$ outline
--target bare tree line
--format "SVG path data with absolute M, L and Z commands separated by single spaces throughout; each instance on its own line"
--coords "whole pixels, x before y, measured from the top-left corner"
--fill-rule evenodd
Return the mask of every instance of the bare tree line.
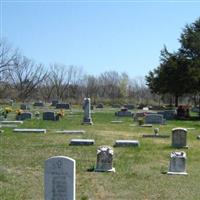
M 20 101 L 27 101 L 39 99 L 41 100 L 48 101 L 55 99 L 62 101 L 66 101 L 81 102 L 84 97 L 90 97 L 93 103 L 99 102 L 116 103 L 124 103 L 128 102 L 149 104 L 153 100 L 159 98 L 152 95 L 146 86 L 143 78 L 139 78 L 131 79 L 127 73 L 119 73 L 115 71 L 107 71 L 97 76 L 84 74 L 82 68 L 75 66 L 68 66 L 56 63 L 47 67 L 39 63 L 39 64 L 24 56 L 17 50 L 12 48 L 5 40 L 0 40 L 0 98 L 11 98 Z

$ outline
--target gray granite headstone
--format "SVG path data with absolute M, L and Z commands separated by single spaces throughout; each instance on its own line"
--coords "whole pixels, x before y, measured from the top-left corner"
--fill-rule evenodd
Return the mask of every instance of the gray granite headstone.
M 24 112 L 16 116 L 16 120 L 25 120 L 33 118 L 32 117 L 32 113 L 30 112 Z
M 186 153 L 184 152 L 172 152 L 170 156 L 170 159 L 169 170 L 167 174 L 172 175 L 187 175 L 186 168 Z
M 116 140 L 115 145 L 113 146 L 120 147 L 125 147 L 129 146 L 130 148 L 130 146 L 133 147 L 139 147 L 140 144 L 138 140 Z
M 93 124 L 91 116 L 91 107 L 90 98 L 84 98 L 84 105 L 83 103 L 84 112 L 83 123 L 81 124 L 87 124 L 92 125 Z
M 147 114 L 144 119 L 145 119 L 145 124 L 164 124 L 165 120 L 164 122 L 163 115 L 159 114 Z
M 66 103 L 57 103 L 56 105 L 56 109 L 70 109 L 70 104 Z
M 56 112 L 47 111 L 49 112 L 43 112 L 43 120 L 48 120 L 55 121 L 59 120 L 59 117 L 54 113 Z
M 43 107 L 44 105 L 45 104 L 41 101 L 37 101 L 39 102 L 36 102 L 32 105 L 34 106 Z
M 133 113 L 127 110 L 129 109 L 126 108 L 122 108 L 121 110 L 115 113 L 115 116 L 122 117 L 132 117 L 133 115 Z
M 101 103 L 99 103 L 96 107 L 96 108 L 103 109 L 104 107 L 105 106 Z
M 76 183 L 75 184 L 76 176 L 76 167 L 75 160 L 72 159 L 68 157 L 62 156 L 57 156 L 49 158 L 45 162 L 45 173 L 44 177 L 45 195 L 45 200 L 74 200 L 76 199 L 75 195 L 75 191 Z
M 52 102 L 51 106 L 55 106 L 60 102 L 57 100 L 52 100 Z
M 91 139 L 71 139 L 70 141 L 70 145 L 78 145 L 76 146 L 81 145 L 94 145 L 95 144 L 95 140 Z
M 187 149 L 187 129 L 183 128 L 175 128 L 173 129 L 172 130 L 172 147 L 179 148 L 184 148 L 186 147 Z
M 96 167 L 95 171 L 100 172 L 115 172 L 115 168 L 113 168 L 113 149 L 111 147 L 107 146 L 102 146 L 97 149 L 97 158 Z

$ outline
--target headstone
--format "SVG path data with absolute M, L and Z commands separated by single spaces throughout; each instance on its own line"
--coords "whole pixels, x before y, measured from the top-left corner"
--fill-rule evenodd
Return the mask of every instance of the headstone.
M 20 107 L 21 110 L 30 110 L 30 106 L 26 104 L 21 104 Z
M 25 120 L 33 118 L 32 117 L 32 113 L 30 112 L 22 112 L 22 113 L 16 116 L 16 120 Z
M 199 108 L 198 107 L 194 107 L 190 109 L 192 110 L 190 111 L 197 113 L 199 113 Z
M 2 124 L 23 124 L 23 121 L 1 121 Z
M 55 132 L 57 133 L 70 134 L 82 134 L 86 132 L 83 130 L 59 130 Z
M 96 108 L 103 109 L 104 107 L 105 106 L 101 103 L 99 103 L 96 107 Z
M 44 103 L 41 101 L 37 101 L 39 102 L 35 102 L 33 105 L 33 106 L 42 107 L 44 106 Z
M 172 147 L 179 148 L 187 148 L 187 129 L 183 128 L 175 128 L 173 129 L 172 130 Z
M 186 153 L 184 152 L 172 152 L 170 156 L 170 159 L 169 170 L 167 174 L 170 175 L 187 175 L 186 168 Z
M 140 145 L 140 144 L 138 140 L 116 140 L 115 145 L 113 146 L 118 147 L 125 147 L 129 146 L 134 147 L 139 147 Z
M 127 110 L 129 109 L 126 108 L 122 108 L 121 110 L 115 113 L 115 116 L 122 117 L 132 117 L 133 115 L 133 113 Z
M 165 111 L 160 111 L 156 113 L 163 115 L 163 118 L 167 120 L 173 120 L 174 119 L 176 115 L 176 111 L 174 110 L 163 110 Z
M 70 104 L 68 103 L 57 103 L 56 105 L 56 109 L 70 109 Z
M 146 112 L 142 111 L 144 112 L 136 112 L 133 117 L 134 117 L 134 121 L 136 121 L 141 118 L 144 118 L 146 115 L 151 114 L 156 114 L 156 112 L 150 111 Z
M 145 120 L 145 124 L 164 124 L 165 122 L 164 118 L 163 120 L 163 115 L 157 114 L 147 114 L 144 119 Z
M 90 98 L 84 98 L 84 105 L 83 103 L 84 111 L 84 115 L 82 124 L 87 124 L 92 125 L 93 124 L 91 116 L 91 108 L 90 110 L 91 107 Z
M 43 120 L 48 120 L 55 121 L 59 120 L 59 117 L 54 113 L 56 112 L 47 111 L 49 112 L 43 112 Z
M 22 128 L 20 129 L 13 129 L 14 132 L 18 132 L 31 133 L 46 133 L 46 129 L 30 129 L 26 128 L 28 129 Z
M 52 100 L 51 106 L 55 106 L 60 102 L 58 100 Z
M 107 146 L 102 146 L 97 149 L 97 160 L 96 167 L 95 171 L 100 172 L 115 172 L 115 168 L 113 168 L 113 149 L 111 147 Z
M 62 156 L 55 156 L 50 158 L 45 161 L 45 168 L 44 183 L 45 189 L 44 187 L 45 193 L 45 200 L 74 200 L 76 199 L 75 195 L 76 189 L 75 190 L 76 184 L 76 165 L 75 160 L 72 159 L 68 157 Z
M 71 139 L 70 141 L 70 145 L 94 145 L 95 143 L 96 142 L 92 139 Z

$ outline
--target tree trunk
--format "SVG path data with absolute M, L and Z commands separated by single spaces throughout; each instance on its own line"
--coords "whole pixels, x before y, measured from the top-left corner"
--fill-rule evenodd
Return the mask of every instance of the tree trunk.
M 178 107 L 178 102 L 179 96 L 177 95 L 175 95 L 175 107 Z

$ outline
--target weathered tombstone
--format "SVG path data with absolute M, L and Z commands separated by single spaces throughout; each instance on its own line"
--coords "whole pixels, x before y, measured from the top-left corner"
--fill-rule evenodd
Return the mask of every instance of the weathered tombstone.
M 32 117 L 32 113 L 30 112 L 24 112 L 16 116 L 16 120 L 25 120 L 33 118 Z
M 55 106 L 60 102 L 58 100 L 52 100 L 51 106 Z
M 91 109 L 90 98 L 84 98 L 84 106 L 83 104 L 84 110 L 84 115 L 82 124 L 87 124 L 92 125 L 93 124 L 91 116 L 91 111 L 90 107 Z
M 187 175 L 186 168 L 186 153 L 184 152 L 172 152 L 170 156 L 169 172 L 168 170 L 167 174 L 170 175 Z
M 187 148 L 187 129 L 183 128 L 175 128 L 173 129 L 172 130 L 172 147 L 179 148 Z
M 97 160 L 96 167 L 95 171 L 100 172 L 115 172 L 115 168 L 113 168 L 113 149 L 111 147 L 107 146 L 102 146 L 97 149 Z
M 30 110 L 30 106 L 26 104 L 21 104 L 20 107 L 21 110 Z
M 157 114 L 147 114 L 144 119 L 145 120 L 145 124 L 164 124 L 165 122 L 164 118 L 163 120 L 163 115 Z
M 94 145 L 95 144 L 95 140 L 91 139 L 71 139 L 70 141 L 70 145 L 78 145 L 76 146 L 83 145 Z
M 56 105 L 56 109 L 70 109 L 70 104 L 68 103 L 57 103 Z
M 115 116 L 122 117 L 132 117 L 133 115 L 133 113 L 127 110 L 129 109 L 126 108 L 121 108 L 121 110 L 115 113 Z
M 76 199 L 75 195 L 76 189 L 75 190 L 76 184 L 75 182 L 76 178 L 76 167 L 75 160 L 72 159 L 68 157 L 62 156 L 55 156 L 50 158 L 45 161 L 45 168 L 44 183 L 45 189 L 44 187 L 45 195 L 45 200 L 74 200 Z
M 59 120 L 59 117 L 54 113 L 56 112 L 47 111 L 49 112 L 43 112 L 43 120 L 48 120 L 55 121 Z
M 101 103 L 99 103 L 96 107 L 96 108 L 103 109 L 104 107 L 105 106 Z
M 139 147 L 140 145 L 139 141 L 137 140 L 116 140 L 114 146 L 117 147 Z
M 39 102 L 35 102 L 33 105 L 33 106 L 42 107 L 44 106 L 44 103 L 41 101 L 37 101 Z

